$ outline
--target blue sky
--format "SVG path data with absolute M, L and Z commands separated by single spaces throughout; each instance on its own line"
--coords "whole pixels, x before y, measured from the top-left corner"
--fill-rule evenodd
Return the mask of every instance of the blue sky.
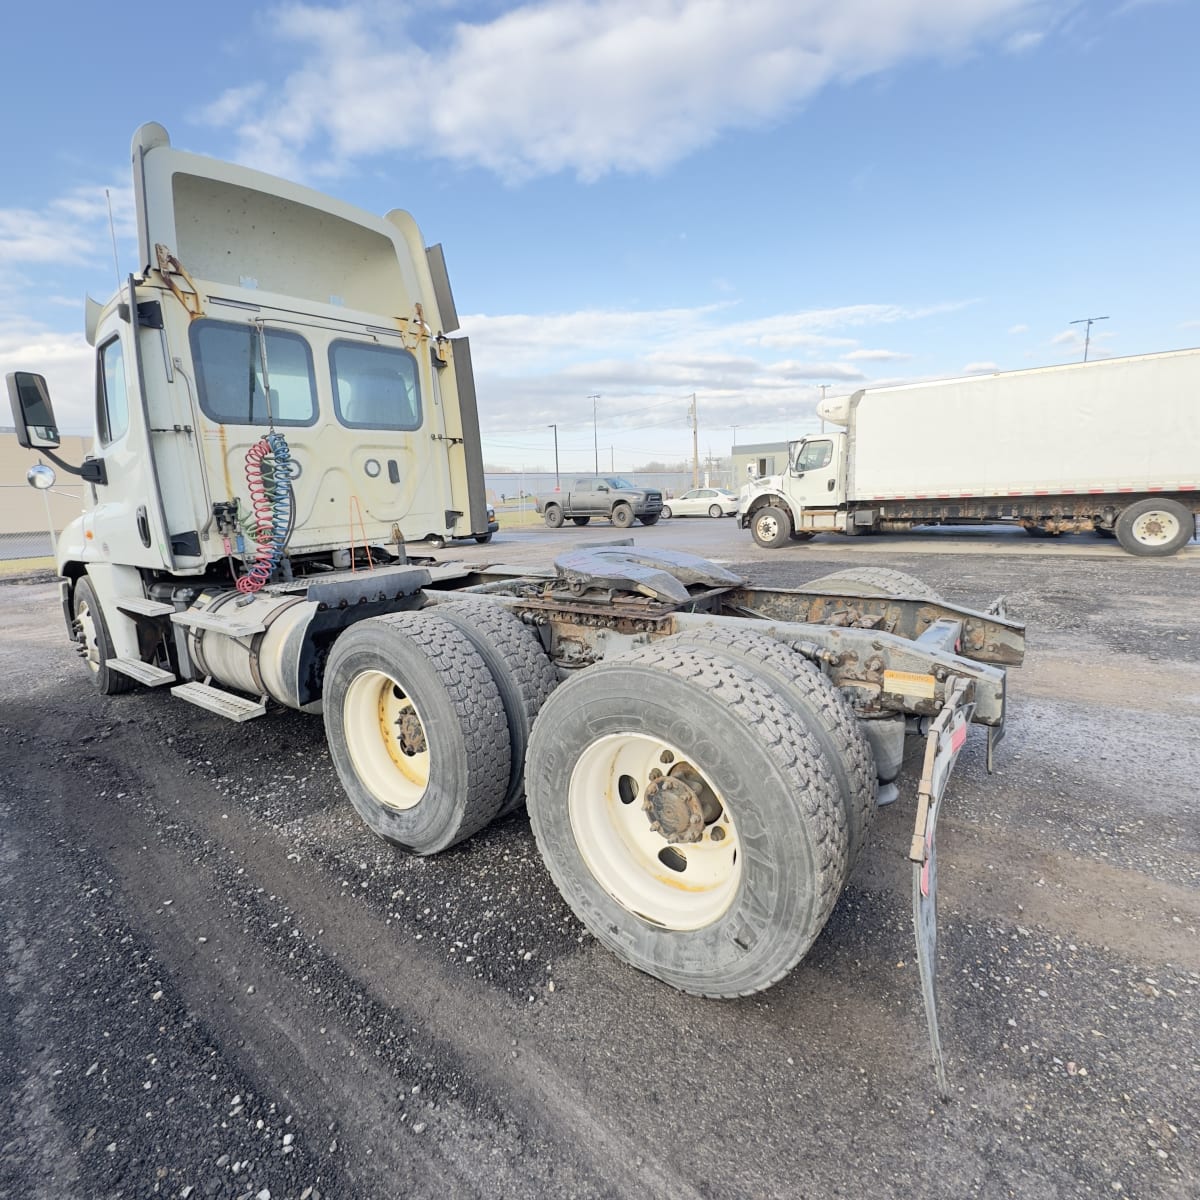
M 690 454 L 689 394 L 698 393 L 701 454 L 741 442 L 783 439 L 809 427 L 821 383 L 835 393 L 874 383 L 1070 361 L 1083 353 L 1076 317 L 1108 315 L 1093 331 L 1092 355 L 1137 354 L 1200 344 L 1200 254 L 1197 233 L 1200 5 L 1191 0 L 570 0 L 270 5 L 211 0 L 201 7 L 162 5 L 149 14 L 25 5 L 5 17 L 9 54 L 0 81 L 4 173 L 0 178 L 0 371 L 29 367 L 48 375 L 63 426 L 86 427 L 91 373 L 82 333 L 82 294 L 109 295 L 114 276 L 104 191 L 112 190 L 123 273 L 135 268 L 128 185 L 128 139 L 143 120 L 163 122 L 176 145 L 302 180 L 374 212 L 407 207 L 429 241 L 444 243 L 459 311 L 474 348 L 487 462 L 530 469 L 553 466 L 549 421 L 557 421 L 564 471 L 588 469 L 593 439 L 591 394 L 599 392 L 599 440 L 621 470 Z

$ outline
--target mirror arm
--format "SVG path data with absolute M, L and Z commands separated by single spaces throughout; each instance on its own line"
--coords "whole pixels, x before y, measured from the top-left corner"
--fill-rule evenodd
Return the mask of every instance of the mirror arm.
M 107 473 L 103 459 L 87 458 L 79 468 L 65 461 L 52 451 L 45 448 L 37 448 L 37 453 L 43 455 L 65 472 L 82 478 L 85 482 L 103 485 L 107 484 Z

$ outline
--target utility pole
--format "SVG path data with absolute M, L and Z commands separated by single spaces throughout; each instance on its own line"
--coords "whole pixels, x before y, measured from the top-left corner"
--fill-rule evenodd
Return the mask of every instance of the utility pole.
M 599 398 L 599 394 L 592 394 L 587 397 L 593 401 L 594 448 L 594 474 L 599 475 L 598 456 L 598 440 L 597 407 Z
M 692 393 L 690 410 L 693 438 L 693 488 L 700 487 L 699 478 L 698 430 L 698 421 L 696 393 Z
M 1085 323 L 1086 327 L 1085 334 L 1085 347 L 1083 361 L 1087 362 L 1090 343 L 1090 329 L 1092 324 L 1101 321 L 1109 319 L 1109 316 L 1098 316 L 1074 320 L 1069 323 L 1076 324 Z
M 736 472 L 736 454 L 737 448 L 736 435 L 739 425 L 734 423 L 731 427 L 733 440 L 731 451 L 730 472 L 730 485 L 732 489 L 736 489 L 737 485 Z
M 555 491 L 558 492 L 561 490 L 559 470 L 559 458 L 557 436 L 557 423 L 551 423 L 547 426 L 554 430 L 554 446 L 555 464 L 556 486 Z
M 615 448 L 610 444 L 610 473 L 615 475 Z

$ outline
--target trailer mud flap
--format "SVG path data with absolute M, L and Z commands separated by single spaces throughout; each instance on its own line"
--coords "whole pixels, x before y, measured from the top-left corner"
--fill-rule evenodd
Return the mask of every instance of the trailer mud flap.
M 966 736 L 975 705 L 973 681 L 959 678 L 951 685 L 943 708 L 929 730 L 920 785 L 916 822 L 909 856 L 913 864 L 913 910 L 917 957 L 931 1050 L 939 1094 L 944 1101 L 950 1098 L 938 1026 L 936 992 L 937 940 L 937 891 L 936 826 L 946 786 Z

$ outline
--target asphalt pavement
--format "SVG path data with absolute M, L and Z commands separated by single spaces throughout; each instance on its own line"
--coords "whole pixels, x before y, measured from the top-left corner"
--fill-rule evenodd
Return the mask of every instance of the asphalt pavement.
M 967 740 L 940 827 L 940 994 L 952 1100 L 936 1100 L 913 958 L 907 850 L 916 796 L 916 762 L 906 765 L 899 803 L 881 811 L 862 859 L 813 951 L 783 983 L 754 998 L 724 1003 L 689 998 L 621 964 L 586 934 L 556 892 L 520 813 L 432 860 L 411 857 L 369 835 L 343 796 L 324 747 L 321 719 L 283 711 L 237 726 L 154 691 L 101 698 L 64 636 L 53 581 L 34 576 L 0 582 L 0 903 L 6 970 L 0 1033 L 0 1197 L 362 1198 L 389 1197 L 1194 1197 L 1200 1193 L 1200 838 L 1195 781 L 1200 772 L 1200 549 L 1163 561 L 1134 559 L 1096 537 L 1035 541 L 1008 529 L 812 542 L 765 553 L 730 521 L 696 519 L 642 529 L 502 530 L 490 545 L 449 547 L 437 557 L 542 564 L 563 548 L 625 536 L 734 563 L 755 581 L 788 585 L 865 560 L 918 574 L 952 600 L 981 608 L 1000 592 L 1030 629 L 1027 664 L 1009 674 L 1010 718 L 994 776 L 986 776 L 982 731 Z

